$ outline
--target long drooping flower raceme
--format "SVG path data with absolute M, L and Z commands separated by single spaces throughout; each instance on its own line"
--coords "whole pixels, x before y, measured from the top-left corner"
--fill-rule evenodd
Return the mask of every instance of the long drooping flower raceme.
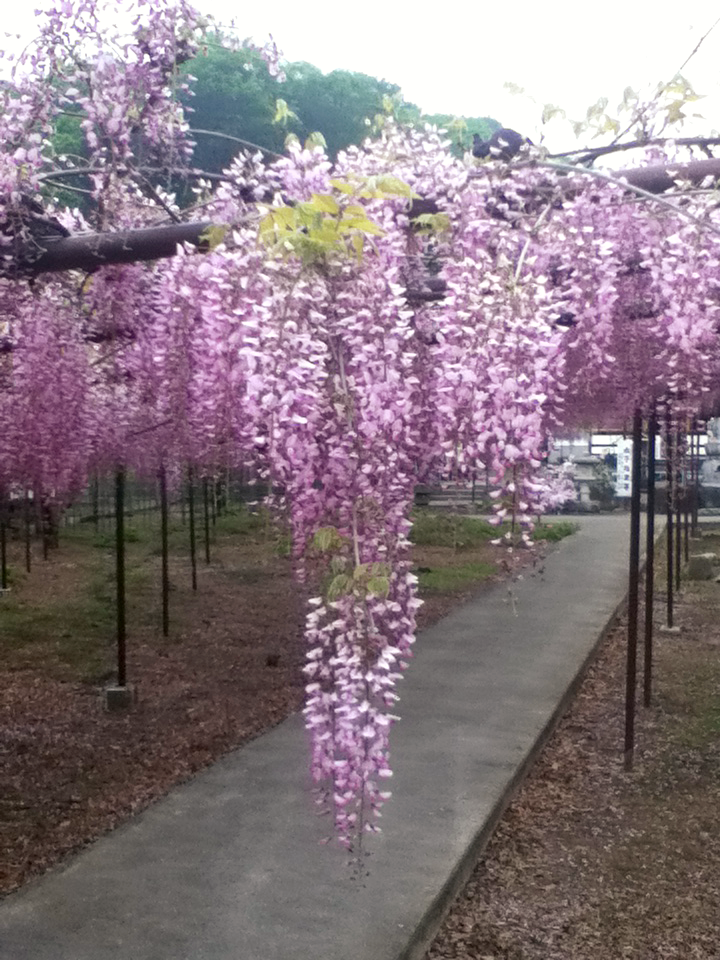
M 14 289 L 7 343 L 12 348 L 0 358 L 0 486 L 17 491 L 30 489 L 39 502 L 60 506 L 66 504 L 85 487 L 91 439 L 90 372 L 77 314 L 63 304 L 65 291 L 59 283 L 49 283 L 34 291 L 23 289 Z

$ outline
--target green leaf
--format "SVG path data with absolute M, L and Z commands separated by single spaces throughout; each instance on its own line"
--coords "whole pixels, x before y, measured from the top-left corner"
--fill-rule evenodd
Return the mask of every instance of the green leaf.
M 347 559 L 340 555 L 334 555 L 330 561 L 330 569 L 333 574 L 338 574 L 343 572 L 347 565 Z
M 274 242 L 276 235 L 275 221 L 272 213 L 268 213 L 265 217 L 262 218 L 259 224 L 259 234 L 260 240 L 267 244 L 271 244 Z
M 352 579 L 346 574 L 339 574 L 334 577 L 329 586 L 327 592 L 327 599 L 331 602 L 340 598 L 348 593 L 352 586 Z
M 342 545 L 342 538 L 335 527 L 330 526 L 319 528 L 315 533 L 311 544 L 317 549 L 324 552 L 336 549 Z
M 353 579 L 356 581 L 361 580 L 367 577 L 369 571 L 367 564 L 359 564 L 354 568 L 353 573 Z
M 556 117 L 559 116 L 564 119 L 566 118 L 566 114 L 563 109 L 553 104 L 545 104 L 542 113 L 542 123 L 546 124 Z
M 345 217 L 354 217 L 367 218 L 366 208 L 359 204 L 349 204 L 344 208 L 343 215 Z
M 355 251 L 359 263 L 362 258 L 364 250 L 364 236 L 360 233 L 354 233 L 351 238 L 351 242 Z
M 369 578 L 367 585 L 368 592 L 372 595 L 382 598 L 387 598 L 389 591 L 389 580 L 387 577 L 377 576 Z
M 337 202 L 331 195 L 319 194 L 313 193 L 311 202 L 314 208 L 322 212 L 334 215 L 339 213 L 340 209 Z
M 385 236 L 385 231 L 372 221 L 366 217 L 354 217 L 347 219 L 343 219 L 340 224 L 340 231 L 347 232 L 350 230 L 360 230 L 364 233 L 370 235 L 381 236 Z
M 443 213 L 435 213 L 433 214 L 421 214 L 414 218 L 412 222 L 415 229 L 421 232 L 432 233 L 443 233 L 448 232 L 451 228 L 451 222 L 449 216 Z

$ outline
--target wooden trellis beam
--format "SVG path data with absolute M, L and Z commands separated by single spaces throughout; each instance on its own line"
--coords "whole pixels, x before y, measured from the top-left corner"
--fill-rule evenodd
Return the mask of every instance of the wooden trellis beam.
M 103 265 L 155 260 L 173 256 L 176 252 L 178 244 L 189 243 L 200 248 L 204 247 L 203 234 L 214 224 L 208 220 L 111 233 L 89 234 L 35 240 L 36 245 L 31 254 L 7 259 L 5 268 L 0 267 L 0 272 L 6 276 L 21 275 L 33 275 L 77 269 L 91 271 Z M 660 194 L 673 188 L 677 179 L 685 179 L 699 185 L 708 177 L 720 182 L 720 159 L 707 159 L 669 165 L 650 166 L 618 171 L 612 176 L 651 193 Z M 414 201 L 419 213 L 438 209 L 432 200 Z
M 10 260 L 4 272 L 9 276 L 14 271 L 33 275 L 77 269 L 90 271 L 104 265 L 154 260 L 174 256 L 179 244 L 188 243 L 200 248 L 204 245 L 203 234 L 214 224 L 208 220 L 157 227 L 152 227 L 118 232 L 94 234 L 80 234 L 66 238 L 48 239 L 43 245 L 42 251 L 34 251 L 33 256 L 16 260 Z

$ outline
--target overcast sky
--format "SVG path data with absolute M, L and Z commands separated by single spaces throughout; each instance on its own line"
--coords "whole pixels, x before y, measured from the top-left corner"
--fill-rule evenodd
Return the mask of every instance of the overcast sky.
M 690 4 L 661 4 L 635 0 L 604 0 L 598 2 L 522 0 L 492 4 L 452 0 L 429 4 L 399 0 L 277 0 L 240 5 L 232 0 L 204 0 L 197 5 L 225 24 L 235 18 L 240 35 L 263 39 L 271 32 L 287 59 L 309 61 L 325 71 L 340 68 L 364 72 L 400 85 L 406 98 L 428 112 L 488 115 L 537 139 L 542 105 L 550 102 L 565 108 L 574 119 L 581 119 L 588 105 L 605 95 L 615 107 L 625 87 L 645 88 L 672 77 L 720 14 L 717 0 L 695 0 Z M 703 44 L 685 72 L 699 93 L 710 95 L 696 106 L 704 116 L 689 132 L 720 130 L 720 24 Z M 29 8 L 4 3 L 2 28 L 31 36 L 33 27 L 32 7 L 45 5 L 42 0 Z M 567 125 L 547 130 L 550 147 L 570 147 L 574 138 Z M 526 89 L 527 97 L 512 96 L 502 86 L 509 81 Z

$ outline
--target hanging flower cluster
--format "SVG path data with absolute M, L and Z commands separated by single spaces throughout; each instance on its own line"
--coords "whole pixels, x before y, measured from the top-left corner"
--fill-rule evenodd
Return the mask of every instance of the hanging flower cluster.
M 86 483 L 85 465 L 89 455 L 89 383 L 86 353 L 76 312 L 66 308 L 59 299 L 60 290 L 46 287 L 40 295 L 14 284 L 12 308 L 6 302 L 3 316 L 12 337 L 12 350 L 0 356 L 0 491 L 18 493 L 22 490 L 33 491 L 36 501 L 64 506 L 82 491 Z

